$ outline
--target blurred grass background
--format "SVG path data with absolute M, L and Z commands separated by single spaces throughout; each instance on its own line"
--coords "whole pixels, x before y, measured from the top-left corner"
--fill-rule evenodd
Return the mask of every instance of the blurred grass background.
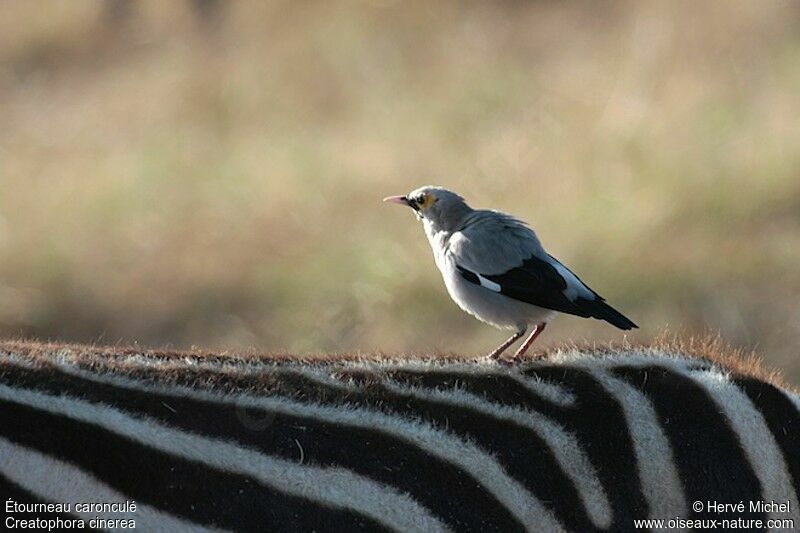
M 73 341 L 303 352 L 363 350 L 487 352 L 506 335 L 465 315 L 448 298 L 420 227 L 408 211 L 381 204 L 380 198 L 433 182 L 460 191 L 474 207 L 498 207 L 530 221 L 547 247 L 642 328 L 633 335 L 646 341 L 668 327 L 672 333 L 720 332 L 730 343 L 758 350 L 800 384 L 800 4 L 794 1 L 620 2 L 536 1 L 234 1 L 14 1 L 0 2 L 0 333 Z M 568 341 L 621 339 L 621 332 L 600 323 L 567 317 L 556 320 L 538 346 Z

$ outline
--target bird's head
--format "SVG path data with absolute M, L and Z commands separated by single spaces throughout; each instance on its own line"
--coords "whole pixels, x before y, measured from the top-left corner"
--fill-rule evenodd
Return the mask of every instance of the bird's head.
M 442 187 L 434 186 L 423 186 L 403 196 L 394 196 L 386 197 L 383 201 L 409 206 L 413 209 L 418 219 L 426 221 L 438 229 L 453 229 L 465 214 L 471 210 L 462 197 L 457 194 Z

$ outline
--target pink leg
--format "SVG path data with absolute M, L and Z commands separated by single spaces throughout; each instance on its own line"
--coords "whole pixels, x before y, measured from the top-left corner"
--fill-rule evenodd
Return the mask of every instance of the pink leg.
M 524 335 L 526 330 L 522 330 L 517 332 L 487 356 L 492 359 L 498 359 L 503 352 L 511 345 Z
M 520 347 L 515 354 L 515 357 L 519 357 L 525 354 L 528 349 L 542 332 L 546 326 L 545 322 L 537 325 L 531 334 L 524 342 Z

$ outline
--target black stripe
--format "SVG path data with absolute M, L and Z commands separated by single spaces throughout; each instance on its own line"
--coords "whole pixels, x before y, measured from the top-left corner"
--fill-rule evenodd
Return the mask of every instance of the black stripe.
M 348 402 L 359 406 L 370 407 L 378 406 L 392 413 L 407 417 L 419 417 L 440 427 L 446 427 L 461 438 L 468 439 L 494 455 L 508 473 L 524 486 L 551 511 L 567 529 L 578 531 L 592 531 L 596 529 L 588 515 L 575 486 L 558 464 L 552 450 L 542 438 L 531 430 L 512 421 L 500 419 L 466 406 L 453 405 L 440 401 L 420 398 L 411 393 L 397 392 L 387 389 L 384 384 L 386 376 L 368 371 L 343 369 L 338 372 L 343 378 L 362 384 L 361 390 L 345 392 L 297 377 L 297 387 L 301 388 L 316 401 Z
M 800 414 L 792 401 L 788 398 L 786 393 L 768 383 L 749 377 L 740 377 L 733 380 L 747 395 L 762 415 L 770 431 L 778 444 L 788 468 L 794 486 L 795 494 L 800 495 Z
M 67 392 L 128 411 L 139 412 L 173 426 L 207 435 L 234 440 L 286 459 L 297 460 L 299 452 L 298 442 L 302 447 L 305 461 L 310 464 L 342 467 L 411 494 L 417 501 L 455 529 L 514 531 L 522 527 L 492 494 L 479 485 L 475 479 L 455 466 L 430 454 L 403 439 L 375 429 L 332 423 L 302 416 L 291 416 L 258 409 L 245 411 L 231 402 L 214 402 L 116 387 L 54 372 L 20 370 L 14 376 L 18 385 Z M 289 397 L 320 397 L 313 385 L 287 375 L 276 381 L 276 387 L 281 387 Z M 261 420 L 267 417 L 269 421 L 267 428 L 256 423 L 249 429 L 245 419 Z M 246 377 L 240 384 L 248 387 Z M 329 391 L 338 397 L 339 391 Z
M 480 279 L 475 273 L 456 264 L 456 268 L 461 276 L 468 281 L 476 285 L 480 285 Z
M 591 531 L 596 529 L 580 499 L 579 493 L 573 482 L 559 466 L 552 449 L 538 434 L 526 427 L 509 420 L 500 419 L 467 406 L 455 405 L 438 400 L 421 398 L 411 393 L 388 390 L 382 382 L 385 376 L 376 376 L 378 380 L 359 375 L 360 371 L 342 371 L 342 376 L 364 384 L 362 389 L 356 392 L 339 393 L 341 399 L 361 405 L 379 405 L 403 416 L 418 416 L 437 425 L 446 427 L 461 438 L 469 439 L 493 454 L 504 467 L 507 473 L 516 479 L 550 510 L 567 529 L 577 531 Z M 330 395 L 335 389 L 323 388 L 319 394 Z M 442 386 L 437 388 L 447 391 L 453 387 Z
M 7 526 L 6 521 L 8 517 L 12 517 L 16 520 L 34 520 L 38 518 L 44 520 L 53 520 L 60 519 L 65 521 L 80 520 L 79 516 L 61 512 L 41 512 L 25 513 L 6 512 L 6 504 L 7 500 L 12 500 L 17 503 L 27 504 L 66 503 L 64 502 L 50 502 L 43 500 L 0 474 L 0 505 L 2 505 L 1 520 L 0 525 Z M 85 528 L 79 531 L 101 531 L 95 528 L 90 528 L 86 519 L 84 523 Z M 16 529 L 20 529 L 17 525 Z
M 762 500 L 761 486 L 733 428 L 718 406 L 703 388 L 691 379 L 657 365 L 642 367 L 627 366 L 615 368 L 613 372 L 633 385 L 650 399 L 662 426 L 671 444 L 688 503 L 696 501 L 704 502 L 704 510 L 699 513 L 692 511 L 690 517 L 694 519 L 766 519 L 765 513 L 749 513 L 748 502 Z M 705 504 L 709 501 L 731 504 L 745 503 L 745 513 L 709 513 Z
M 462 389 L 487 399 L 492 402 L 511 407 L 521 407 L 540 412 L 549 416 L 561 417 L 565 409 L 560 405 L 536 394 L 509 375 L 502 373 L 484 372 L 480 373 L 452 371 L 439 371 L 404 369 L 392 369 L 385 372 L 386 377 L 404 384 L 431 389 Z M 558 383 L 557 385 L 574 395 L 573 390 Z M 538 367 L 541 372 L 543 367 Z M 559 378 L 564 377 L 559 373 Z
M 406 370 L 388 372 L 392 378 L 406 383 L 429 388 L 460 388 L 498 404 L 519 407 L 538 412 L 556 421 L 577 437 L 597 473 L 613 511 L 613 521 L 610 529 L 615 531 L 632 528 L 633 520 L 648 517 L 649 507 L 640 482 L 632 439 L 624 412 L 615 398 L 589 373 L 573 367 L 538 365 L 521 373 L 525 379 L 540 379 L 548 383 L 556 383 L 575 398 L 574 404 L 566 406 L 541 396 L 510 376 L 499 373 L 433 372 Z M 558 510 L 559 519 L 574 511 L 575 503 L 565 494 L 557 494 L 556 499 L 563 503 Z
M 186 460 L 134 442 L 111 431 L 59 415 L 49 413 L 11 401 L 0 400 L 0 433 L 10 440 L 76 465 L 127 496 L 198 523 L 240 531 L 263 531 L 265 525 L 276 531 L 311 531 L 379 530 L 379 525 L 351 512 L 325 508 L 309 500 L 288 495 L 262 485 L 250 478 L 217 470 L 197 462 Z

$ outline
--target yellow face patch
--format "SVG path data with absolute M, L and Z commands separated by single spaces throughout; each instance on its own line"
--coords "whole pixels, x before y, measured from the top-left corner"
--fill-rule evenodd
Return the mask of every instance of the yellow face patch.
M 429 207 L 434 203 L 435 203 L 436 199 L 434 195 L 430 193 L 423 195 L 423 201 L 419 204 L 422 209 L 425 209 Z

